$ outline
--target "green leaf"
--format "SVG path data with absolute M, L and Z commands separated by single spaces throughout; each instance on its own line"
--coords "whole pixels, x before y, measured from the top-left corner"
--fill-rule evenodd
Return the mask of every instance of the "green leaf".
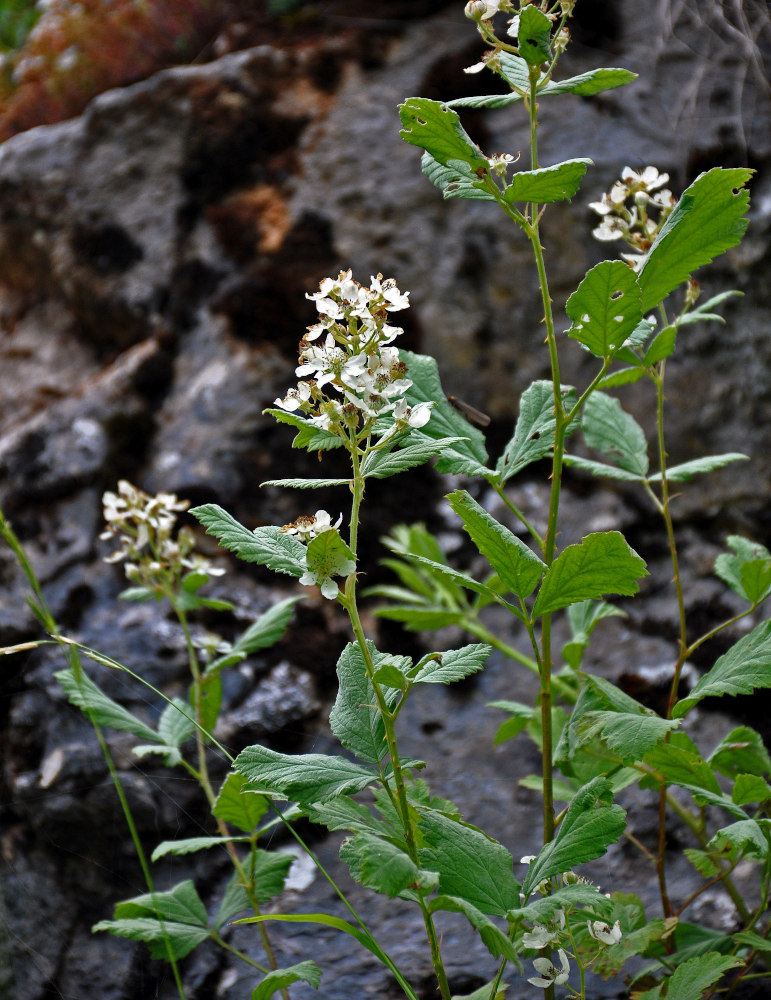
M 421 865 L 439 872 L 439 888 L 442 893 L 461 898 L 484 913 L 502 916 L 514 906 L 518 905 L 520 886 L 514 876 L 512 856 L 504 846 L 476 829 L 434 810 L 425 810 L 420 814 L 419 827 L 430 847 L 419 850 Z
M 720 874 L 720 869 L 708 852 L 696 849 L 687 848 L 683 852 L 694 867 L 705 879 L 710 879 L 714 878 Z
M 463 129 L 458 114 L 442 103 L 414 96 L 406 100 L 398 109 L 403 127 L 399 134 L 403 141 L 423 148 L 437 161 L 446 166 L 453 166 L 458 162 L 467 164 L 473 169 L 488 174 L 489 166 L 487 159 Z
M 286 755 L 258 745 L 254 745 L 243 750 L 234 761 L 234 768 L 245 777 L 254 790 L 273 796 L 288 798 L 303 804 L 322 802 L 346 793 L 360 791 L 378 779 L 377 772 L 340 757 L 317 754 Z
M 308 489 L 319 489 L 331 486 L 349 486 L 350 479 L 299 478 L 289 478 L 287 479 L 269 480 L 261 483 L 260 486 L 271 486 L 283 488 Z
M 573 324 L 567 332 L 569 336 L 585 346 L 596 356 L 603 358 L 611 357 L 637 327 L 643 317 L 640 292 L 634 271 L 622 261 L 603 261 L 589 271 L 566 303 L 566 311 Z
M 186 880 L 167 891 L 144 894 L 116 904 L 114 915 L 117 919 L 152 916 L 158 919 L 206 927 L 208 918 L 206 909 L 191 880 Z
M 255 894 L 259 903 L 265 903 L 281 893 L 290 868 L 295 859 L 293 854 L 276 851 L 268 851 L 258 848 L 250 857 L 245 866 Z
M 686 714 L 692 706 L 707 697 L 720 697 L 724 695 L 751 694 L 755 689 L 771 688 L 771 620 L 762 623 L 741 639 L 716 661 L 713 667 L 701 677 L 687 697 L 677 702 L 673 709 L 673 716 L 679 718 Z
M 728 849 L 736 856 L 742 854 L 766 861 L 769 856 L 771 845 L 771 821 L 766 819 L 759 820 L 749 819 L 743 819 L 717 831 L 707 844 L 707 848 L 719 851 Z
M 157 592 L 147 587 L 141 586 L 136 587 L 129 587 L 120 592 L 118 599 L 129 602 L 138 602 L 142 603 L 152 600 L 158 600 L 162 598 Z
M 505 994 L 508 987 L 508 983 L 500 983 L 496 980 L 493 980 L 469 994 L 460 995 L 454 994 L 450 1000 L 505 1000 Z M 497 992 L 493 993 L 494 985 Z
M 393 451 L 374 451 L 369 453 L 362 464 L 361 469 L 362 476 L 382 479 L 397 474 L 410 468 L 422 465 L 434 458 L 442 451 L 446 449 L 452 450 L 463 438 L 459 437 L 438 438 L 429 438 Z
M 248 841 L 248 837 L 230 836 L 226 837 L 216 836 L 203 836 L 178 840 L 161 842 L 152 852 L 151 859 L 154 862 L 170 854 L 177 856 L 196 852 L 232 842 L 243 842 Z
M 565 607 L 580 600 L 601 598 L 610 593 L 631 596 L 639 591 L 637 580 L 647 575 L 644 562 L 631 548 L 619 532 L 602 532 L 588 535 L 582 541 L 563 550 L 546 573 L 535 603 L 533 614 L 537 616 Z
M 321 971 L 313 961 L 307 960 L 288 967 L 274 970 L 268 973 L 253 992 L 251 1000 L 267 1000 L 277 992 L 284 989 L 297 981 L 302 981 L 307 983 L 315 989 L 320 985 Z
M 355 832 L 369 832 L 386 836 L 393 835 L 393 830 L 385 823 L 375 818 L 368 807 L 347 797 L 340 797 L 328 802 L 314 804 L 306 808 L 304 812 L 312 822 L 324 825 L 329 831 L 345 830 Z
M 658 333 L 648 348 L 643 358 L 643 366 L 649 367 L 670 356 L 674 351 L 676 345 L 678 326 L 667 326 Z
M 446 684 L 461 680 L 483 669 L 484 665 L 492 650 L 490 645 L 479 643 L 475 643 L 456 649 L 444 651 L 435 658 L 429 658 L 424 664 L 413 679 L 413 683 Z
M 622 763 L 628 765 L 641 760 L 644 754 L 664 738 L 668 732 L 678 727 L 680 720 L 667 720 L 654 715 L 645 715 L 608 711 L 588 711 L 581 718 L 578 724 L 578 731 L 581 742 L 599 736 Z
M 521 598 L 529 597 L 546 571 L 544 563 L 524 542 L 488 513 L 464 490 L 457 490 L 448 495 L 450 506 L 463 522 L 464 528 L 481 554 L 486 558 L 506 588 Z
M 694 791 L 698 801 L 699 792 L 705 791 L 717 795 L 721 794 L 720 787 L 710 766 L 698 752 L 691 742 L 679 733 L 681 745 L 677 745 L 674 740 L 665 744 L 660 743 L 647 752 L 644 757 L 644 762 L 669 784 L 676 784 Z
M 332 730 L 344 747 L 352 752 L 361 760 L 369 764 L 377 765 L 388 753 L 383 719 L 379 710 L 374 688 L 367 674 L 367 667 L 362 651 L 357 642 L 349 642 L 343 650 L 337 662 L 338 692 L 329 720 Z M 366 646 L 375 669 L 387 663 L 406 669 L 412 664 L 408 657 L 389 656 L 376 650 L 374 644 L 369 639 Z M 394 706 L 392 697 L 389 707 Z
M 207 504 L 189 510 L 203 525 L 208 533 L 217 538 L 223 547 L 234 552 L 244 561 L 262 564 L 275 571 L 298 577 L 305 573 L 305 546 L 291 535 L 282 533 L 278 528 L 270 526 L 258 527 L 253 532 L 242 525 L 222 508 L 215 504 Z
M 413 561 L 432 570 L 438 576 L 462 587 L 479 593 L 492 600 L 496 599 L 496 592 L 490 587 L 475 580 L 463 572 L 454 569 L 443 563 L 419 556 L 412 556 Z
M 610 457 L 619 467 L 639 477 L 646 477 L 649 465 L 645 434 L 635 419 L 622 409 L 620 402 L 615 398 L 598 391 L 588 398 L 583 408 L 582 427 L 587 445 Z
M 518 955 L 511 942 L 504 932 L 478 908 L 464 898 L 447 894 L 438 896 L 430 901 L 429 908 L 432 913 L 439 911 L 461 912 L 479 933 L 481 939 L 493 957 L 497 958 L 503 957 L 517 965 L 521 970 L 522 966 Z
M 158 722 L 158 735 L 167 746 L 178 748 L 194 734 L 196 728 L 189 705 L 178 698 L 174 698 L 171 702 L 167 704 L 162 712 Z
M 245 777 L 237 772 L 230 772 L 226 778 L 212 806 L 212 815 L 250 834 L 270 807 L 269 799 L 248 789 Z
M 408 376 L 412 383 L 405 395 L 408 405 L 413 406 L 421 402 L 434 401 L 430 421 L 424 427 L 410 435 L 410 439 L 419 442 L 427 439 L 434 440 L 451 437 L 459 439 L 455 445 L 445 449 L 436 464 L 439 472 L 483 476 L 491 471 L 486 466 L 488 459 L 484 436 L 480 430 L 468 422 L 446 399 L 439 377 L 437 364 L 434 358 L 399 349 L 399 357 L 408 367 Z
M 549 167 L 515 173 L 503 193 L 504 200 L 508 203 L 520 201 L 532 203 L 544 204 L 571 199 L 577 192 L 587 168 L 593 162 L 588 158 L 575 158 Z
M 597 624 L 606 617 L 627 617 L 624 611 L 605 601 L 597 601 L 587 600 L 571 605 L 566 612 L 571 632 L 571 640 L 563 646 L 561 651 L 564 660 L 573 670 L 579 670 L 584 651 Z
M 421 161 L 421 169 L 425 176 L 437 187 L 442 191 L 445 199 L 453 197 L 468 199 L 494 201 L 495 197 L 491 191 L 487 190 L 484 184 L 474 172 L 468 164 L 457 160 L 450 166 L 437 162 L 428 152 L 424 152 Z
M 552 381 L 540 380 L 534 382 L 525 390 L 520 399 L 519 414 L 512 439 L 507 445 L 496 467 L 501 484 L 505 482 L 514 475 L 533 462 L 550 455 L 554 445 L 556 424 L 553 385 Z M 572 387 L 562 386 L 561 392 L 564 403 L 570 408 L 576 396 Z
M 519 54 L 530 67 L 537 67 L 551 59 L 552 55 L 550 45 L 552 24 L 547 16 L 534 5 L 529 5 L 522 10 L 519 21 L 518 40 Z
M 713 168 L 699 176 L 685 191 L 649 250 L 638 274 L 638 280 L 642 293 L 642 310 L 647 312 L 659 304 L 671 292 L 690 277 L 692 273 L 741 241 L 748 223 L 745 217 L 749 203 L 749 193 L 743 189 L 754 171 L 744 168 Z
M 207 674 L 220 669 L 223 662 L 237 655 L 239 660 L 244 657 L 262 649 L 272 647 L 283 638 L 297 603 L 302 600 L 303 596 L 294 596 L 279 601 L 262 614 L 237 640 L 228 654 L 212 662 L 207 668 Z
M 553 840 L 546 844 L 529 866 L 523 889 L 525 895 L 529 896 L 540 882 L 556 874 L 571 870 L 574 866 L 601 857 L 609 845 L 616 842 L 625 829 L 625 811 L 619 806 L 612 803 L 611 783 L 605 778 L 597 776 L 576 793 Z
M 672 482 L 681 482 L 690 480 L 695 474 L 708 473 L 724 467 L 733 462 L 741 460 L 747 460 L 748 456 L 741 453 L 726 453 L 719 455 L 707 456 L 674 466 L 667 469 L 667 479 Z M 649 482 L 659 482 L 662 474 L 657 473 L 649 477 Z
M 128 732 L 141 738 L 155 743 L 159 742 L 158 733 L 108 696 L 82 671 L 77 678 L 71 669 L 56 672 L 55 676 L 71 703 L 85 712 L 90 713 L 97 724 Z
M 561 81 L 555 81 L 551 80 L 538 90 L 539 97 L 543 95 L 555 95 L 569 93 L 584 97 L 590 96 L 625 85 L 636 79 L 638 75 L 622 68 L 598 68 Z
M 608 375 L 601 379 L 597 384 L 599 389 L 614 388 L 623 385 L 632 384 L 644 377 L 645 373 L 642 367 L 628 367 L 619 370 Z
M 167 960 L 169 955 L 169 948 L 174 958 L 178 960 L 183 958 L 199 944 L 210 936 L 209 928 L 167 921 L 162 922 L 152 918 L 132 918 L 100 921 L 92 927 L 92 932 L 105 931 L 136 941 L 141 941 L 147 944 L 152 958 Z
M 677 967 L 671 977 L 667 981 L 667 997 L 679 1000 L 702 1000 L 705 990 L 720 980 L 724 973 L 743 964 L 741 959 L 723 956 L 714 952 L 708 952 L 685 961 Z M 661 995 L 661 987 L 659 986 L 640 995 L 637 1000 L 657 1000 Z
M 707 760 L 712 768 L 732 779 L 742 773 L 755 775 L 763 777 L 771 773 L 771 758 L 760 734 L 749 726 L 739 726 L 724 737 Z
M 343 439 L 332 432 L 320 429 L 309 420 L 305 419 L 298 414 L 286 410 L 269 408 L 262 412 L 271 415 L 278 422 L 288 424 L 298 429 L 298 433 L 292 441 L 292 448 L 304 448 L 310 452 L 330 450 L 343 446 Z
M 740 536 L 732 535 L 726 541 L 728 547 L 734 550 L 735 556 L 724 552 L 718 556 L 715 562 L 715 572 L 732 589 L 751 604 L 760 603 L 771 591 L 771 554 L 766 547 Z
M 739 774 L 736 778 L 731 794 L 732 801 L 738 805 L 753 803 L 763 804 L 771 799 L 771 786 L 760 776 L 749 774 Z
M 644 477 L 615 466 L 570 454 L 566 454 L 563 459 L 566 465 L 573 467 L 597 477 L 626 482 L 641 482 Z
M 733 935 L 733 939 L 739 943 L 747 946 L 756 951 L 767 952 L 771 951 L 771 940 L 763 937 L 751 931 L 741 931 Z
M 354 878 L 369 888 L 393 898 L 409 887 L 421 883 L 422 876 L 429 875 L 428 882 L 436 882 L 436 874 L 423 872 L 411 859 L 406 851 L 390 842 L 367 831 L 358 833 L 345 841 L 340 850 L 340 857 L 349 867 Z

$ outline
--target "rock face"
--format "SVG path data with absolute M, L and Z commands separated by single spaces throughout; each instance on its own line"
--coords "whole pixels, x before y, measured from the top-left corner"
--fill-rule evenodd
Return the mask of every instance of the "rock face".
M 412 292 L 404 346 L 437 356 L 445 386 L 492 414 L 491 452 L 509 437 L 520 391 L 546 372 L 532 264 L 519 236 L 483 202 L 445 202 L 420 173 L 417 151 L 399 141 L 396 105 L 410 95 L 449 99 L 490 86 L 461 70 L 478 59 L 479 48 L 458 4 L 429 5 L 434 14 L 342 32 L 336 23 L 304 45 L 250 48 L 202 66 L 173 70 L 98 98 L 79 119 L 22 133 L 0 147 L 0 356 L 0 499 L 38 570 L 55 613 L 68 632 L 118 658 L 169 693 L 184 693 L 184 647 L 174 627 L 156 607 L 115 606 L 120 576 L 100 561 L 100 496 L 123 476 L 143 487 L 224 505 L 246 523 L 286 523 L 299 514 L 296 497 L 256 488 L 263 480 L 316 467 L 261 410 L 292 383 L 296 343 L 314 314 L 303 294 L 343 266 L 362 279 L 381 271 Z M 760 43 L 756 48 L 716 10 L 692 16 L 626 0 L 613 6 L 579 0 L 576 44 L 565 63 L 572 74 L 604 63 L 641 72 L 639 83 L 592 100 L 557 99 L 543 108 L 542 161 L 590 154 L 595 163 L 578 198 L 546 215 L 545 238 L 558 309 L 603 249 L 587 240 L 592 221 L 585 205 L 608 187 L 624 165 L 656 164 L 680 191 L 702 168 L 748 164 L 756 168 L 750 233 L 744 244 L 704 275 L 705 295 L 734 286 L 745 294 L 728 309 L 729 326 L 693 327 L 669 374 L 669 452 L 674 462 L 706 452 L 744 450 L 753 460 L 688 488 L 677 510 L 684 531 L 683 570 L 694 585 L 693 612 L 721 612 L 727 599 L 710 581 L 710 540 L 737 528 L 768 544 L 771 321 L 764 270 L 771 220 L 769 103 L 761 61 L 770 30 L 760 5 L 744 5 Z M 137 946 L 88 931 L 119 899 L 144 889 L 98 747 L 52 677 L 62 663 L 49 651 L 5 662 L 1 707 L 4 892 L 9 941 L 0 940 L 0 997 L 120 1000 L 176 996 L 175 987 Z M 225 731 L 235 746 L 266 739 L 279 749 L 326 747 L 323 720 L 345 631 L 322 602 L 305 601 L 291 639 L 255 658 L 226 692 Z M 438 759 L 430 778 L 476 822 L 526 849 L 536 834 L 522 818 L 531 794 L 495 784 L 511 748 L 489 753 L 496 722 L 481 707 L 491 698 L 511 697 L 509 669 L 495 661 L 485 679 L 459 695 L 443 693 L 441 707 L 451 721 L 436 728 L 437 705 L 415 705 L 412 721 Z M 629 627 L 647 637 L 648 666 L 671 661 L 674 630 L 664 547 L 636 498 L 574 479 L 564 529 L 585 527 L 586 492 L 603 526 L 624 529 L 659 574 Z M 206 828 L 206 811 L 191 791 L 164 782 L 161 770 L 136 771 L 124 740 L 110 738 L 142 836 L 150 843 Z M 281 934 L 288 962 L 314 954 L 329 970 L 316 997 L 398 996 L 379 967 L 369 966 L 336 935 Z M 351 896 L 416 982 L 430 981 L 412 912 L 394 922 L 394 903 L 378 900 L 370 912 L 357 886 Z M 183 970 L 189 997 L 237 1000 L 253 987 L 220 956 L 202 948 Z M 0 645 L 36 636 L 20 572 L 1 552 L 6 598 L 0 611 Z M 467 128 L 487 152 L 516 151 L 528 143 L 520 116 L 468 114 Z M 220 595 L 237 598 L 242 627 L 278 597 L 266 578 L 234 567 Z M 444 939 L 458 943 L 451 969 L 453 992 L 469 992 L 489 977 L 487 952 L 470 949 L 451 920 Z M 218 861 L 198 856 L 166 873 L 171 882 L 194 876 L 214 898 L 226 879 Z M 367 513 L 371 539 L 403 515 L 403 496 L 382 488 Z M 443 525 L 436 505 L 446 485 L 424 474 L 415 488 L 415 516 Z M 100 679 L 110 694 L 153 716 L 142 692 L 101 670 Z M 616 629 L 604 650 L 609 677 L 621 675 L 629 633 Z M 334 907 L 330 891 L 319 879 L 297 895 L 302 909 Z M 624 401 L 650 429 L 650 401 L 635 386 Z M 565 381 L 586 379 L 584 360 L 567 346 Z M 524 483 L 517 501 L 543 511 L 539 485 Z M 608 859 L 604 881 L 629 864 L 621 848 Z M 336 840 L 315 845 L 335 872 Z M 593 997 L 623 996 L 618 985 L 598 984 Z M 254 933 L 240 928 L 232 940 L 253 951 Z M 535 765 L 518 743 L 517 774 Z M 406 751 L 434 759 L 418 741 Z

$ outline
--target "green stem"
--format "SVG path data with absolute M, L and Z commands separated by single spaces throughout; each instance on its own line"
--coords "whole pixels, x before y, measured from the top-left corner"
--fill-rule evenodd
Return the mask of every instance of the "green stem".
M 506 494 L 500 482 L 493 477 L 487 477 L 487 482 L 491 486 L 502 501 L 514 514 L 530 534 L 543 552 L 545 544 L 543 537 L 515 504 L 510 499 Z

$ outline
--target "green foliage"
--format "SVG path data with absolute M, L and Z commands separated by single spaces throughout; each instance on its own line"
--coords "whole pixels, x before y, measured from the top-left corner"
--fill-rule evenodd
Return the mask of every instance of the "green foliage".
M 584 158 L 565 161 L 550 167 L 527 171 L 519 171 L 514 175 L 510 184 L 504 189 L 503 196 L 506 202 L 552 203 L 563 200 L 569 200 L 576 194 L 587 168 L 593 161 Z
M 317 989 L 320 983 L 321 971 L 314 962 L 307 960 L 291 966 L 268 973 L 258 986 L 252 993 L 252 1000 L 267 1000 L 277 992 L 284 989 L 294 983 L 300 981 L 305 982 Z
M 696 270 L 740 242 L 748 223 L 745 217 L 749 203 L 749 194 L 744 188 L 754 171 L 742 168 L 727 169 L 713 168 L 699 176 L 686 190 L 647 254 L 638 276 L 642 297 L 642 310 L 646 312 L 657 305 L 671 292 L 690 277 Z
M 604 261 L 590 270 L 566 303 L 566 310 L 573 323 L 567 334 L 582 344 L 598 357 L 612 357 L 637 327 L 643 317 L 641 294 L 634 272 L 622 261 Z
M 234 769 L 245 777 L 251 789 L 278 798 L 289 798 L 303 805 L 326 801 L 339 795 L 362 790 L 376 780 L 377 772 L 339 757 L 316 754 L 287 755 L 257 745 L 245 748 L 234 761 Z
M 251 532 L 216 504 L 208 504 L 191 509 L 190 513 L 197 517 L 208 533 L 216 537 L 222 546 L 234 552 L 244 561 L 262 564 L 275 571 L 298 577 L 305 571 L 305 548 L 298 540 L 274 527 L 258 527 Z

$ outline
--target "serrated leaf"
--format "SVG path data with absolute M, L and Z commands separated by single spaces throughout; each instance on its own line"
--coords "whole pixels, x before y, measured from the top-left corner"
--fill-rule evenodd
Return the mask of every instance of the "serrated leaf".
M 431 569 L 438 576 L 464 588 L 472 590 L 494 600 L 497 596 L 494 590 L 490 587 L 475 580 L 466 574 L 442 563 L 415 555 L 411 558 L 417 563 Z
M 686 190 L 665 223 L 646 256 L 637 276 L 642 293 L 642 308 L 646 313 L 657 305 L 696 270 L 741 241 L 748 223 L 745 217 L 749 203 L 749 194 L 743 188 L 753 174 L 752 170 L 744 168 L 713 168 L 699 176 Z
M 287 798 L 305 805 L 328 800 L 342 794 L 360 791 L 378 779 L 377 772 L 340 757 L 317 754 L 286 755 L 258 745 L 254 745 L 243 750 L 234 761 L 234 768 L 245 777 L 254 790 L 277 797 Z
M 598 735 L 623 764 L 628 765 L 642 759 L 643 755 L 665 737 L 668 732 L 678 727 L 680 720 L 668 720 L 652 715 L 645 715 L 606 711 L 588 711 L 579 719 L 578 732 L 580 740 L 591 740 Z
M 524 542 L 488 513 L 464 490 L 457 490 L 448 495 L 449 506 L 462 520 L 464 527 L 480 553 L 484 555 L 506 588 L 522 599 L 531 594 L 546 571 L 545 564 Z
M 604 389 L 617 387 L 623 385 L 632 384 L 644 377 L 645 373 L 642 367 L 626 367 L 602 378 L 597 384 L 599 389 Z
M 683 852 L 694 867 L 705 879 L 710 879 L 714 878 L 720 874 L 720 869 L 708 852 L 702 850 L 686 848 Z
M 331 450 L 342 446 L 344 442 L 342 438 L 332 432 L 321 429 L 310 421 L 293 412 L 280 409 L 269 408 L 262 412 L 274 417 L 278 422 L 288 424 L 297 428 L 298 432 L 292 442 L 292 448 L 302 448 L 312 452 Z
M 415 97 L 406 100 L 398 109 L 403 127 L 399 134 L 403 141 L 423 148 L 438 162 L 446 166 L 459 162 L 468 164 L 472 169 L 487 173 L 489 169 L 488 161 L 464 130 L 456 113 L 442 103 L 423 98 Z
M 466 199 L 495 201 L 495 197 L 484 185 L 468 164 L 455 160 L 451 166 L 445 165 L 436 161 L 430 153 L 424 152 L 421 161 L 421 169 L 425 176 L 438 188 L 442 191 L 445 199 L 455 197 Z
M 622 261 L 603 261 L 589 271 L 566 303 L 566 311 L 573 323 L 567 334 L 589 349 L 595 356 L 603 358 L 611 357 L 637 327 L 643 317 L 640 288 L 637 283 L 635 272 Z
M 501 484 L 505 482 L 528 465 L 550 454 L 554 445 L 556 424 L 553 385 L 552 381 L 540 380 L 532 383 L 523 393 L 520 399 L 519 414 L 513 435 L 496 466 Z M 564 386 L 561 389 L 564 404 L 570 409 L 575 398 L 573 387 Z
M 593 162 L 588 158 L 574 158 L 549 167 L 515 173 L 502 194 L 507 204 L 519 201 L 540 204 L 545 204 L 571 199 L 577 192 L 587 168 Z
M 749 774 L 739 774 L 736 778 L 731 794 L 732 801 L 738 805 L 753 803 L 763 804 L 771 799 L 771 786 L 760 776 Z
M 667 983 L 667 996 L 681 1000 L 701 1000 L 706 989 L 720 980 L 724 973 L 743 964 L 742 960 L 712 952 L 707 952 L 703 954 L 685 961 L 677 967 Z M 653 1000 L 661 995 L 658 986 L 655 991 L 650 990 L 639 996 L 639 1000 Z
M 519 54 L 529 66 L 536 67 L 551 59 L 552 55 L 550 46 L 552 23 L 541 10 L 534 5 L 529 5 L 522 9 L 519 22 L 518 37 Z
M 720 697 L 725 695 L 750 694 L 755 690 L 771 687 L 771 620 L 762 623 L 741 639 L 716 661 L 713 667 L 701 677 L 688 696 L 675 704 L 672 714 L 679 719 L 694 705 L 706 697 Z
M 357 832 L 353 837 L 346 840 L 340 849 L 340 857 L 349 867 L 354 878 L 375 891 L 394 898 L 407 888 L 421 882 L 422 871 L 411 859 L 405 851 L 392 843 L 369 832 Z
M 442 652 L 437 659 L 429 659 L 423 666 L 413 679 L 414 683 L 448 684 L 461 680 L 470 675 L 482 670 L 487 659 L 492 651 L 492 647 L 486 644 L 476 643 L 459 648 Z
M 339 684 L 337 696 L 329 718 L 331 728 L 341 744 L 366 763 L 376 765 L 387 755 L 388 749 L 385 737 L 385 727 L 378 705 L 373 685 L 368 676 L 366 661 L 357 641 L 346 644 L 336 664 Z M 392 656 L 379 652 L 371 641 L 367 639 L 367 647 L 374 669 L 386 663 L 406 669 L 412 664 L 408 657 Z M 390 698 L 390 708 L 395 698 Z
M 158 735 L 166 746 L 178 748 L 195 733 L 195 721 L 191 718 L 192 714 L 191 707 L 179 698 L 175 698 L 166 705 L 158 720 Z
M 91 713 L 97 724 L 128 732 L 153 743 L 159 743 L 158 735 L 151 727 L 144 723 L 121 705 L 110 698 L 82 671 L 77 678 L 71 669 L 56 672 L 55 676 L 71 703 L 85 712 Z
M 297 603 L 302 600 L 302 596 L 294 596 L 279 601 L 258 617 L 234 643 L 229 653 L 219 659 L 212 662 L 207 668 L 207 673 L 217 670 L 221 662 L 235 655 L 240 659 L 262 649 L 270 648 L 283 638 Z
M 453 896 L 449 894 L 443 894 L 431 900 L 429 906 L 430 912 L 445 911 L 462 913 L 477 931 L 482 941 L 492 956 L 496 958 L 502 957 L 514 963 L 521 971 L 522 965 L 518 955 L 511 942 L 504 932 L 478 908 L 462 897 Z
M 191 880 L 186 880 L 167 891 L 144 894 L 116 904 L 114 915 L 117 919 L 152 916 L 157 919 L 205 927 L 208 919 L 207 911 Z
M 625 482 L 641 482 L 644 477 L 615 466 L 567 453 L 564 457 L 565 464 L 571 467 L 579 469 L 596 477 Z
M 237 772 L 230 772 L 223 783 L 212 807 L 212 815 L 250 834 L 270 807 L 269 799 L 248 789 L 245 777 Z
M 611 785 L 607 778 L 596 777 L 576 793 L 553 840 L 546 844 L 529 866 L 523 889 L 525 895 L 529 896 L 540 882 L 558 873 L 570 870 L 575 866 L 602 856 L 609 845 L 616 842 L 625 829 L 625 811 L 619 806 L 611 803 L 612 798 Z
M 154 862 L 169 854 L 177 856 L 193 853 L 232 842 L 243 842 L 248 841 L 249 837 L 230 836 L 226 837 L 218 836 L 203 836 L 178 840 L 161 842 L 152 852 L 151 859 Z
M 361 470 L 362 476 L 380 479 L 389 477 L 411 468 L 422 465 L 438 456 L 441 451 L 454 448 L 464 438 L 458 437 L 449 438 L 432 438 L 391 451 L 385 452 L 374 451 L 369 453 L 362 464 Z
M 706 792 L 721 796 L 721 790 L 712 769 L 688 740 L 688 745 L 678 745 L 673 741 L 665 744 L 660 743 L 647 752 L 644 757 L 644 762 L 653 769 L 668 783 L 686 787 L 690 790 L 695 789 L 698 798 L 698 792 Z
M 644 366 L 649 367 L 669 357 L 674 351 L 676 344 L 678 330 L 678 326 L 667 326 L 657 334 L 646 351 L 642 362 Z
M 304 809 L 305 813 L 311 821 L 323 825 L 330 831 L 345 830 L 355 832 L 369 832 L 386 836 L 393 835 L 393 830 L 385 823 L 375 818 L 366 806 L 347 797 L 340 797 L 328 802 L 314 804 Z
M 562 81 L 555 81 L 551 80 L 538 90 L 539 97 L 543 95 L 555 95 L 569 93 L 584 97 L 590 96 L 622 86 L 635 80 L 638 75 L 625 69 L 608 67 L 595 69 L 575 76 Z
M 771 554 L 766 547 L 737 535 L 727 537 L 726 542 L 729 548 L 733 549 L 735 554 L 723 553 L 718 556 L 715 562 L 715 573 L 739 595 L 752 604 L 758 603 L 771 593 Z
M 294 983 L 300 981 L 306 982 L 316 990 L 320 984 L 321 971 L 313 961 L 307 960 L 288 967 L 274 970 L 268 973 L 253 992 L 251 1000 L 267 1000 L 277 992 L 282 990 Z
M 771 758 L 760 734 L 749 726 L 739 726 L 724 737 L 709 757 L 708 761 L 711 767 L 730 778 L 742 773 L 765 776 L 771 773 Z
M 437 469 L 441 472 L 484 476 L 492 471 L 487 468 L 488 458 L 484 436 L 479 429 L 468 422 L 448 401 L 442 388 L 435 359 L 429 356 L 417 354 L 399 349 L 400 358 L 407 366 L 409 378 L 413 383 L 404 395 L 410 407 L 429 400 L 434 402 L 429 422 L 423 428 L 410 434 L 410 441 L 420 442 L 427 438 L 433 440 L 452 437 L 460 439 L 451 448 L 447 448 L 437 461 Z
M 708 456 L 667 468 L 667 479 L 672 482 L 681 482 L 690 480 L 694 475 L 708 473 L 724 467 L 733 462 L 741 460 L 748 460 L 748 456 L 741 453 L 725 453 L 720 455 Z M 659 482 L 662 474 L 657 473 L 649 477 L 649 482 Z
M 287 479 L 269 480 L 261 483 L 261 486 L 271 486 L 283 488 L 308 489 L 320 489 L 332 486 L 349 486 L 350 479 L 301 478 L 289 478 Z
M 736 942 L 746 945 L 756 951 L 767 952 L 771 952 L 771 940 L 763 937 L 751 931 L 741 931 L 734 934 L 733 938 Z
M 167 921 L 161 922 L 151 918 L 133 918 L 100 921 L 92 927 L 92 932 L 105 931 L 136 941 L 147 943 L 152 958 L 167 960 L 169 956 L 169 949 L 176 960 L 182 959 L 199 944 L 210 936 L 208 928 Z
M 649 466 L 646 437 L 643 430 L 634 418 L 622 409 L 619 400 L 599 391 L 593 393 L 584 404 L 582 418 L 582 428 L 587 445 L 611 458 L 621 468 L 639 477 L 646 477 Z
M 242 525 L 222 508 L 215 504 L 207 504 L 189 510 L 203 525 L 207 533 L 217 538 L 223 547 L 234 552 L 244 561 L 262 564 L 275 571 L 298 577 L 305 573 L 305 546 L 292 536 L 281 532 L 278 528 L 270 526 L 258 527 L 253 532 Z
M 295 859 L 293 854 L 276 851 L 268 851 L 258 848 L 248 859 L 245 867 L 258 903 L 264 903 L 272 899 L 281 893 L 290 868 Z
M 554 611 L 581 600 L 602 598 L 607 594 L 630 596 L 639 591 L 637 580 L 647 575 L 644 561 L 634 552 L 619 532 L 601 532 L 588 535 L 582 541 L 563 550 L 546 573 L 533 609 L 534 617 Z
M 571 630 L 571 641 L 563 645 L 561 652 L 564 660 L 575 670 L 579 669 L 583 653 L 597 624 L 602 620 L 609 617 L 626 617 L 626 613 L 608 602 L 587 600 L 571 605 L 567 611 L 568 622 Z
M 439 872 L 439 888 L 442 893 L 461 898 L 484 913 L 503 917 L 509 909 L 518 904 L 520 887 L 513 873 L 513 858 L 506 848 L 480 831 L 450 818 L 439 812 L 426 810 L 420 814 L 419 827 L 430 847 L 419 850 L 421 865 Z

